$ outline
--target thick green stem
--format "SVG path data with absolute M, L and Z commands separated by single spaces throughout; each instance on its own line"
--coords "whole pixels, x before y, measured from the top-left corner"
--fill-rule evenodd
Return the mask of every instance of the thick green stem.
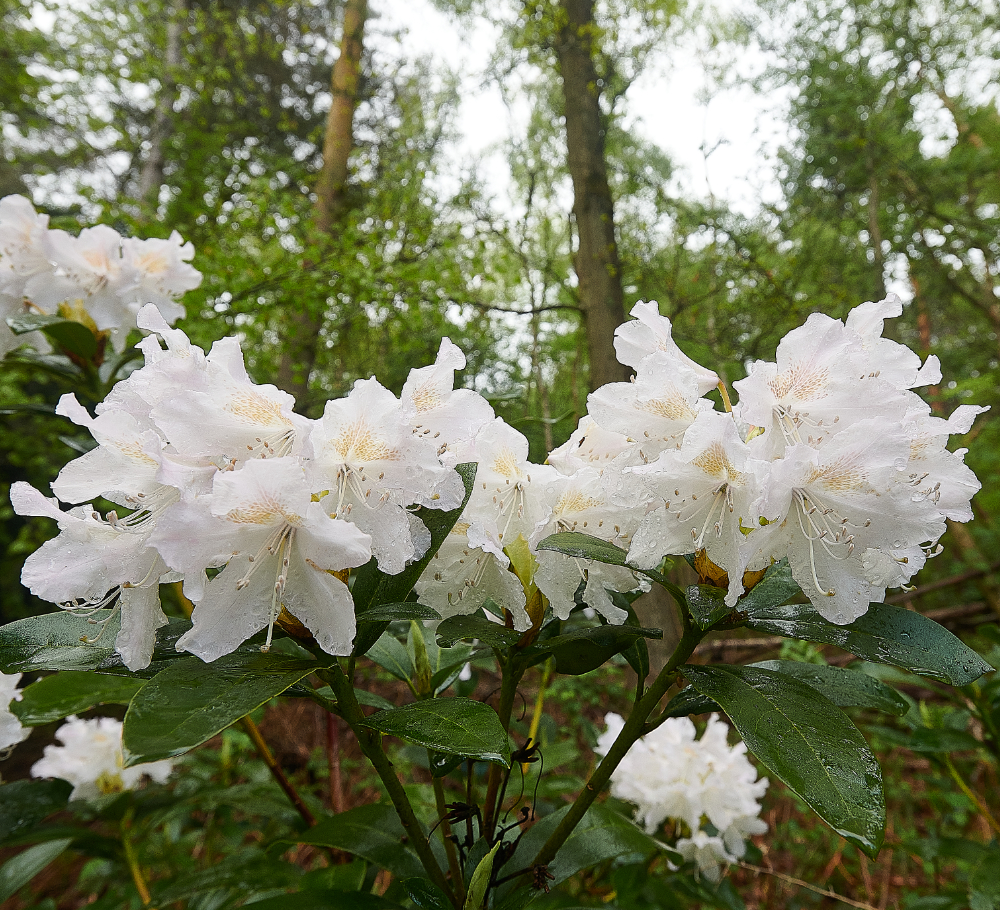
M 502 667 L 503 674 L 498 715 L 505 731 L 509 731 L 512 712 L 518 686 L 525 670 L 515 660 Z M 494 763 L 490 766 L 483 817 L 487 836 L 492 837 L 500 809 L 497 800 L 505 769 L 498 764 Z
M 351 683 L 344 675 L 340 667 L 336 665 L 328 670 L 320 671 L 319 675 L 330 684 L 336 696 L 343 718 L 354 732 L 363 753 L 371 763 L 382 781 L 412 845 L 431 881 L 443 891 L 456 908 L 461 906 L 431 850 L 429 842 L 388 757 L 382 748 L 380 734 L 364 724 L 365 718 L 355 696 Z
M 578 798 L 542 847 L 532 863 L 532 867 L 549 864 L 608 782 L 612 774 L 631 747 L 642 734 L 645 722 L 674 681 L 675 669 L 691 655 L 705 633 L 688 625 L 673 655 L 645 694 L 635 705 L 613 745 L 596 769 Z
M 447 857 L 455 891 L 460 902 L 464 902 L 465 897 L 462 870 L 455 844 L 452 839 L 452 831 L 447 817 L 448 813 L 442 779 L 438 777 L 433 777 L 433 786 L 437 810 L 440 821 L 440 829 L 443 843 Z M 430 757 L 430 749 L 427 753 Z

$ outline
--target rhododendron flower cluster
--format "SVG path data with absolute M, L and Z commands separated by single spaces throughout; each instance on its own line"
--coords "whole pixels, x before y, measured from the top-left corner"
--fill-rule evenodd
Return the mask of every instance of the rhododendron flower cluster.
M 54 735 L 62 745 L 49 745 L 45 747 L 43 757 L 31 767 L 31 776 L 38 778 L 58 778 L 73 784 L 72 799 L 92 800 L 102 796 L 136 789 L 145 776 L 158 783 L 165 783 L 172 770 L 172 761 L 166 759 L 125 768 L 122 747 L 122 721 L 105 717 L 86 719 L 70 716 Z
M 671 341 L 670 324 L 651 304 L 637 304 L 633 320 L 616 331 L 618 358 L 636 369 L 635 382 L 604 385 L 589 398 L 591 415 L 603 431 L 626 434 L 630 445 L 605 466 L 603 474 L 612 504 L 624 510 L 643 510 L 628 551 L 631 565 L 654 569 L 665 555 L 702 551 L 728 574 L 727 603 L 732 607 L 744 590 L 743 577 L 787 556 L 795 580 L 823 617 L 846 625 L 867 611 L 870 602 L 883 600 L 886 588 L 903 586 L 934 552 L 947 520 L 966 521 L 972 517 L 969 501 L 981 485 L 963 461 L 964 450 L 947 451 L 948 435 L 968 432 L 976 415 L 986 408 L 960 406 L 948 420 L 939 419 L 912 389 L 941 381 L 938 359 L 930 356 L 925 364 L 907 347 L 881 337 L 885 319 L 903 312 L 898 297 L 856 307 L 844 322 L 817 313 L 780 341 L 776 363 L 753 362 L 747 378 L 734 384 L 740 398 L 732 413 L 719 412 L 704 395 L 718 378 L 690 362 Z
M 767 778 L 757 779 L 757 772 L 746 756 L 745 743 L 728 746 L 728 726 L 712 714 L 700 739 L 696 738 L 696 728 L 689 718 L 670 718 L 635 742 L 611 776 L 611 794 L 636 806 L 636 818 L 652 835 L 669 819 L 682 823 L 686 833 L 676 841 L 675 848 L 686 860 L 695 862 L 702 873 L 718 882 L 722 864 L 735 862 L 746 853 L 746 837 L 766 832 L 768 826 L 760 818 L 760 801 L 768 788 Z M 608 752 L 625 724 L 621 716 L 611 713 L 604 718 L 608 729 L 600 736 L 595 751 L 602 755 Z M 705 831 L 705 825 L 711 825 L 716 833 Z
M 12 702 L 21 699 L 21 693 L 17 686 L 22 674 L 6 674 L 0 673 L 0 753 L 27 738 L 31 730 L 23 726 L 18 717 L 9 709 Z
M 136 325 L 136 314 L 143 304 L 154 303 L 170 324 L 184 315 L 184 308 L 176 298 L 200 284 L 201 274 L 189 264 L 195 249 L 174 231 L 168 239 L 124 238 L 105 224 L 82 230 L 79 236 L 48 228 L 48 216 L 36 213 L 32 204 L 22 196 L 10 196 L 0 199 L 0 323 L 0 355 L 21 343 L 2 320 L 23 313 L 28 305 L 32 312 L 53 315 L 63 306 L 77 317 L 80 306 L 100 331 L 108 331 L 117 350 L 121 350 L 128 331 Z

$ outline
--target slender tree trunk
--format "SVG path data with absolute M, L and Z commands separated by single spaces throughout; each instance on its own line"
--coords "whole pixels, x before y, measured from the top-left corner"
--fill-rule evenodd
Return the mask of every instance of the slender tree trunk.
M 332 104 L 328 115 L 323 148 L 323 165 L 316 184 L 315 227 L 324 237 L 333 233 L 345 212 L 349 156 L 354 144 L 353 121 L 357 106 L 365 21 L 368 15 L 368 0 L 345 0 L 342 37 L 339 56 L 333 68 L 331 82 Z M 278 371 L 277 385 L 301 399 L 305 395 L 317 354 L 324 314 L 296 308 L 288 314 L 284 347 Z
M 574 215 L 578 238 L 575 268 L 578 278 L 580 303 L 584 316 L 590 364 L 590 388 L 594 389 L 606 383 L 628 379 L 630 370 L 617 362 L 613 345 L 613 332 L 625 319 L 620 265 L 615 233 L 613 202 L 609 186 L 605 150 L 605 125 L 599 102 L 598 78 L 594 62 L 593 38 L 595 29 L 593 0 L 560 0 L 559 7 L 562 19 L 555 43 L 555 47 L 563 89 L 569 169 L 574 187 Z
M 148 213 L 155 213 L 158 204 L 160 188 L 164 181 L 165 147 L 170 138 L 173 128 L 173 105 L 177 95 L 177 77 L 181 64 L 181 45 L 182 23 L 187 11 L 185 0 L 170 0 L 166 10 L 168 16 L 163 74 L 161 81 L 161 90 L 155 107 L 153 121 L 149 136 L 150 148 L 141 169 L 137 194 L 138 201 Z
M 875 300 L 881 300 L 886 297 L 884 252 L 882 247 L 883 239 L 879 221 L 880 207 L 880 196 L 877 175 L 875 169 L 874 155 L 870 141 L 866 146 L 865 158 L 868 181 L 868 193 L 867 210 L 869 239 L 874 258 L 873 262 L 875 271 Z

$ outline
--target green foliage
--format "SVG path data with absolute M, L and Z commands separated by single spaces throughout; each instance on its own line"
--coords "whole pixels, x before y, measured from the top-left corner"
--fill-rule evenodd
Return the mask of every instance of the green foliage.
M 794 677 L 759 668 L 745 667 L 688 667 L 684 671 L 694 688 L 720 705 L 736 726 L 748 747 L 770 770 L 807 801 L 812 808 L 839 833 L 873 857 L 878 853 L 884 836 L 885 806 L 879 766 L 860 733 L 833 703 Z
M 489 706 L 465 698 L 451 697 L 418 702 L 402 707 L 378 712 L 366 721 L 367 725 L 384 733 L 399 737 L 438 752 L 507 765 L 510 763 L 510 749 L 505 729 L 496 714 Z
M 227 727 L 334 659 L 329 657 L 326 663 L 267 653 L 237 652 L 207 664 L 197 657 L 188 657 L 175 661 L 142 686 L 130 703 L 125 718 L 123 741 L 126 767 L 179 755 L 207 741 Z

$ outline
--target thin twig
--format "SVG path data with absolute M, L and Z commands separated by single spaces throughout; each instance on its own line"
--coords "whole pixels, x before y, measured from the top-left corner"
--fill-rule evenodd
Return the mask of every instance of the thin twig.
M 314 827 L 317 821 L 281 768 L 256 725 L 248 715 L 240 721 L 242 726 L 278 784 L 288 797 L 300 815 L 309 827 Z
M 129 807 L 121 821 L 120 831 L 125 859 L 144 907 L 148 910 L 154 910 L 151 905 L 151 894 L 142 872 L 136 852 L 130 836 L 131 829 L 134 812 L 134 808 Z
M 432 781 L 438 815 L 440 822 L 442 839 L 449 865 L 453 885 L 459 901 L 465 903 L 465 894 L 463 877 L 456 846 L 452 838 L 452 830 L 447 816 L 448 812 L 442 778 L 432 776 Z M 428 749 L 428 757 L 432 753 Z
M 873 905 L 854 900 L 829 890 L 820 888 L 805 881 L 786 874 L 741 861 L 737 864 L 742 868 L 760 874 L 770 875 L 791 884 L 805 888 L 819 895 L 833 899 L 861 910 L 879 910 Z

